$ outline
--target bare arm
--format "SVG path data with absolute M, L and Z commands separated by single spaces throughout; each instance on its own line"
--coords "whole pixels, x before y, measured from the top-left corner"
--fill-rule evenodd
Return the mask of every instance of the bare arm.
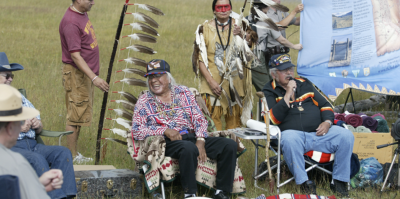
M 298 4 L 300 5 L 297 5 L 295 9 L 285 18 L 276 24 L 279 24 L 283 26 L 288 26 L 293 19 L 296 15 L 296 14 L 301 12 L 304 8 L 303 4 Z M 298 25 L 300 24 L 300 20 L 298 20 L 301 18 L 297 18 L 295 23 L 294 25 Z M 297 21 L 299 23 L 297 24 L 296 23 Z
M 94 78 L 97 76 L 93 72 L 89 67 L 84 59 L 81 57 L 80 52 L 73 52 L 75 53 L 71 53 L 71 57 L 74 62 L 78 68 L 80 70 L 86 74 L 93 82 L 94 85 L 104 92 L 108 92 L 109 86 L 103 79 L 99 78 L 100 77 Z
M 279 36 L 276 40 L 281 44 L 286 47 L 287 47 L 297 50 L 301 50 L 303 48 L 301 44 L 293 44 L 282 36 Z
M 220 96 L 222 91 L 218 83 L 213 79 L 211 75 L 207 69 L 205 65 L 202 61 L 199 61 L 199 68 L 201 73 L 206 80 L 212 91 L 215 95 Z

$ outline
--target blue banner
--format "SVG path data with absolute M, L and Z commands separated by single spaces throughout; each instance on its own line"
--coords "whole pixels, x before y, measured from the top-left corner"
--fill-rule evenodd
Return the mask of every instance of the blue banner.
M 343 90 L 350 88 L 376 93 L 390 95 L 400 95 L 400 2 L 384 0 L 303 0 L 304 10 L 301 14 L 300 41 L 304 48 L 298 54 L 297 69 L 298 74 L 309 79 L 327 96 L 334 102 Z

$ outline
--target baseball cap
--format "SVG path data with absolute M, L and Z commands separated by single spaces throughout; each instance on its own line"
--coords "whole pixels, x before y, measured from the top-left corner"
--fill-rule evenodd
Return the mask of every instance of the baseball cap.
M 149 75 L 158 74 L 163 74 L 167 72 L 170 72 L 170 67 L 168 63 L 164 60 L 160 59 L 154 59 L 150 61 L 147 66 L 147 73 L 143 76 L 146 77 Z
M 269 69 L 276 68 L 279 70 L 284 70 L 291 67 L 296 67 L 291 62 L 290 56 L 287 54 L 277 54 L 272 56 L 269 62 Z

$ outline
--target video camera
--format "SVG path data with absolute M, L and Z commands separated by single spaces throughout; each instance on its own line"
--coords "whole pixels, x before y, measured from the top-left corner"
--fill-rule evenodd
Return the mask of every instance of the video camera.
M 398 118 L 395 123 L 392 123 L 391 136 L 397 141 L 399 141 L 400 139 L 400 114 L 399 112 Z

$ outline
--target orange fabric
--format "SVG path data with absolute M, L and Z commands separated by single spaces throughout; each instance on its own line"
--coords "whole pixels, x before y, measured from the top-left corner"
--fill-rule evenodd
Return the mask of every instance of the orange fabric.
M 323 107 L 319 110 L 322 112 L 323 111 L 330 111 L 334 112 L 332 108 L 330 107 Z
M 269 113 L 271 121 L 274 123 L 272 124 L 279 125 L 281 122 L 278 120 L 277 120 L 273 114 L 273 110 L 271 109 L 270 108 L 270 113 Z
M 234 129 L 242 126 L 241 123 L 240 118 L 242 109 L 237 105 L 236 105 L 232 107 L 233 111 L 233 115 L 229 115 L 229 113 L 225 115 L 223 115 L 223 110 L 221 106 L 215 106 L 214 111 L 211 117 L 214 122 L 215 126 L 218 131 L 224 130 L 222 128 L 222 124 L 221 117 L 224 116 L 226 125 L 225 129 Z M 210 113 L 212 108 L 213 104 L 211 104 L 210 96 L 202 93 L 202 97 L 205 101 L 207 107 Z

